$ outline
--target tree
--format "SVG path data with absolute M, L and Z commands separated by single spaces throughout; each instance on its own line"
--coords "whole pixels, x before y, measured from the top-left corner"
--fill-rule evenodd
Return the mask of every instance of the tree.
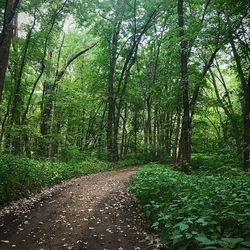
M 186 173 L 190 172 L 189 171 L 190 155 L 189 149 L 190 151 L 190 118 L 189 99 L 188 88 L 189 90 L 188 77 L 188 62 L 187 49 L 188 51 L 187 42 L 185 35 L 184 26 L 185 26 L 183 6 L 183 0 L 178 0 L 178 21 L 180 32 L 180 37 L 181 43 L 180 41 L 181 54 L 180 58 L 181 78 L 182 99 L 183 111 L 183 116 L 182 121 L 183 119 L 182 132 L 182 138 L 180 148 L 182 155 L 181 160 L 182 170 Z
M 247 9 L 245 0 L 233 4 L 232 0 L 220 1 L 203 0 L 187 1 L 182 0 L 154 1 L 148 0 L 84 1 L 29 1 L 23 0 L 22 2 L 8 1 L 0 5 L 3 13 L 11 13 L 0 18 L 1 29 L 6 38 L 3 60 L 1 64 L 5 76 L 0 115 L 1 129 L 0 139 L 2 150 L 6 152 L 50 159 L 68 159 L 89 154 L 114 162 L 127 157 L 137 157 L 147 161 L 160 161 L 171 162 L 176 168 L 190 174 L 191 157 L 192 153 L 236 152 L 235 157 L 244 154 L 244 169 L 248 170 L 249 156 L 249 67 L 249 50 L 247 32 Z M 23 21 L 17 16 L 26 16 L 27 20 Z M 8 33 L 10 26 L 15 29 Z
M 16 14 L 17 16 L 17 11 L 19 4 L 20 0 L 5 0 L 4 15 L 3 21 L 2 30 L 0 34 L 0 56 L 1 60 L 0 65 L 0 101 L 2 98 L 2 94 L 4 86 L 6 72 L 8 64 L 9 58 L 9 52 L 11 44 L 11 39 L 12 41 L 14 26 L 13 28 L 14 22 L 14 18 Z

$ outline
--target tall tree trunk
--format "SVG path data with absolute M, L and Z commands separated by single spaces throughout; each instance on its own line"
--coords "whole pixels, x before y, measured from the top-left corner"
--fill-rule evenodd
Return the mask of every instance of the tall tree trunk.
M 23 103 L 23 96 L 21 95 L 22 89 L 22 80 L 25 67 L 26 63 L 26 60 L 30 43 L 32 33 L 35 26 L 36 20 L 35 16 L 33 22 L 33 23 L 27 35 L 24 47 L 20 61 L 20 63 L 18 59 L 14 64 L 15 86 L 13 95 L 14 97 L 12 108 L 11 122 L 11 126 L 16 124 L 17 128 L 21 129 L 22 122 L 21 118 Z M 22 141 L 27 141 L 28 135 L 26 135 L 19 133 L 18 136 L 14 136 L 13 140 L 13 144 L 12 147 L 15 154 L 21 153 L 23 145 L 22 146 Z M 18 35 L 18 18 L 17 13 L 14 18 L 15 27 L 14 32 L 14 36 L 17 37 Z M 16 53 L 16 57 L 19 58 L 19 56 L 18 49 L 15 43 L 13 43 L 14 52 Z M 27 139 L 22 138 L 23 136 Z
M 53 82 L 51 82 L 51 77 L 52 69 L 48 68 L 46 73 L 47 80 L 44 81 L 43 86 L 42 102 L 41 107 L 40 127 L 40 131 L 42 138 L 42 139 L 39 151 L 40 156 L 48 158 L 49 156 L 49 148 L 50 142 L 49 144 L 50 139 L 49 136 L 50 132 L 51 122 L 53 103 L 53 99 L 54 89 Z M 49 49 L 48 54 L 48 59 L 50 63 L 52 60 L 53 53 L 51 49 Z
M 158 155 L 158 150 L 157 143 L 159 143 L 159 141 L 157 141 L 157 133 L 158 121 L 157 117 L 158 115 L 158 111 L 156 107 L 154 109 L 154 113 L 153 128 L 153 138 L 154 154 L 154 158 L 157 159 Z
M 114 28 L 112 37 L 111 48 L 111 54 L 109 67 L 108 86 L 108 94 L 107 92 L 108 97 L 107 104 L 108 112 L 107 133 L 107 144 L 108 158 L 109 162 L 114 162 L 117 160 L 115 156 L 114 149 L 114 134 L 115 114 L 115 108 L 114 87 L 114 78 L 116 63 L 117 55 L 118 43 L 119 35 L 120 31 L 121 21 L 118 21 Z
M 13 90 L 11 90 L 9 96 L 6 112 L 4 115 L 3 119 L 1 123 L 1 128 L 0 141 L 1 149 L 3 149 L 5 151 L 10 151 L 10 146 L 11 138 L 10 129 L 6 129 L 6 127 L 7 123 L 10 118 L 11 109 L 12 99 L 12 94 Z M 11 78 L 10 83 L 11 81 L 11 86 L 13 86 L 13 82 L 14 78 L 12 73 L 11 76 Z
M 148 147 L 148 131 L 147 120 L 145 112 L 146 112 L 144 108 L 143 113 L 143 135 L 144 141 L 145 153 L 147 153 Z M 145 100 L 144 103 L 145 105 Z
M 138 131 L 137 119 L 138 111 L 136 110 L 134 114 L 134 152 L 136 156 L 137 153 L 137 129 Z
M 178 143 L 179 139 L 180 123 L 181 118 L 180 113 L 180 111 L 179 113 L 177 109 L 176 118 L 176 120 L 175 133 L 174 132 L 175 136 L 173 146 L 172 159 L 172 163 L 175 167 L 177 163 L 177 157 Z
M 124 149 L 126 145 L 127 133 L 126 127 L 128 115 L 128 109 L 126 104 L 125 107 L 123 121 L 122 136 L 122 140 L 120 152 L 120 157 L 121 159 L 124 155 L 124 151 L 125 151 Z
M 57 120 L 53 122 L 56 124 L 53 124 L 53 132 L 52 137 L 53 135 L 53 141 L 51 142 L 50 149 L 50 159 L 52 159 L 52 160 L 57 158 L 59 149 L 59 143 L 58 138 L 60 133 L 61 125 L 59 121 Z M 57 117 L 56 115 L 56 117 L 55 120 Z
M 4 13 L 3 28 L 0 34 L 0 59 L 1 57 L 0 66 L 0 100 L 2 99 L 2 95 L 4 86 L 5 78 L 8 64 L 9 56 L 9 52 L 13 35 L 13 19 L 16 13 L 19 4 L 19 0 L 5 0 L 5 8 Z
M 164 153 L 165 151 L 168 158 L 170 156 L 171 146 L 171 135 L 170 137 L 171 129 L 171 115 L 169 115 L 168 112 L 165 118 L 166 120 L 165 125 L 166 123 L 165 128 L 165 132 L 164 130 L 165 134 L 165 148 Z
M 152 141 L 152 115 L 151 117 L 152 109 L 152 99 L 150 95 L 147 99 L 147 126 L 148 136 L 148 140 L 150 149 L 151 151 Z
M 49 81 L 45 81 L 43 85 L 43 101 L 41 113 L 40 124 L 40 131 L 42 138 L 43 138 L 41 147 L 40 148 L 40 155 L 45 157 L 49 157 L 49 137 L 51 124 L 51 120 L 53 104 L 52 95 L 53 93 L 51 84 Z
M 243 130 L 243 169 L 245 172 L 249 171 L 250 159 L 250 73 L 248 72 L 247 71 L 248 76 L 245 76 L 242 65 L 240 55 L 239 55 L 235 45 L 233 37 L 230 37 L 230 42 L 234 56 L 236 63 L 238 74 L 241 82 L 243 95 L 242 106 L 242 110 Z
M 181 163 L 182 171 L 189 174 L 190 152 L 190 120 L 189 99 L 189 95 L 188 90 L 189 92 L 188 73 L 188 64 L 187 45 L 187 41 L 185 37 L 185 33 L 184 28 L 185 24 L 184 21 L 183 0 L 178 0 L 178 24 L 179 24 L 181 44 L 180 43 L 181 55 L 180 60 L 181 78 L 182 98 L 183 112 L 182 133 L 181 148 L 182 152 Z

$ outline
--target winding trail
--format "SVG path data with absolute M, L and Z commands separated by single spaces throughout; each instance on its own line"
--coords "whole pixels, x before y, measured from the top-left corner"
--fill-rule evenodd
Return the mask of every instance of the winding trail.
M 142 227 L 142 222 L 139 215 L 137 207 L 132 198 L 127 192 L 127 187 L 129 179 L 136 169 L 130 169 L 94 174 L 72 180 L 45 192 L 37 198 L 26 200 L 22 205 L 22 201 L 13 208 L 6 208 L 0 212 L 0 249 L 37 250 L 58 249 L 62 250 L 67 249 L 112 250 L 141 250 L 154 249 Z

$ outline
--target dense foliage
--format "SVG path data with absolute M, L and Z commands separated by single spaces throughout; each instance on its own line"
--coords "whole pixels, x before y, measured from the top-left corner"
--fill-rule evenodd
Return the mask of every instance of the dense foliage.
M 213 249 L 248 249 L 250 245 L 250 179 L 242 174 L 225 177 L 221 171 L 221 176 L 214 176 L 210 167 L 210 175 L 192 175 L 188 176 L 175 171 L 168 167 L 161 165 L 151 164 L 139 169 L 130 184 L 130 190 L 134 195 L 141 206 L 151 228 L 159 232 L 163 241 L 172 249 Z M 217 165 L 214 165 L 215 170 Z M 216 169 L 216 175 L 218 174 Z
M 231 154 L 235 152 L 237 157 L 242 159 L 242 167 L 247 171 L 249 167 L 250 137 L 250 125 L 249 34 L 248 30 L 249 22 L 249 4 L 247 0 L 220 0 L 216 1 L 204 0 L 115 0 L 58 0 L 52 1 L 6 0 L 0 6 L 0 145 L 3 153 L 24 154 L 29 157 L 37 158 L 70 160 L 89 155 L 112 162 L 131 157 L 144 158 L 148 161 L 169 161 L 181 167 L 183 171 L 188 172 L 192 153 L 210 153 Z
M 240 160 L 237 156 L 236 154 L 230 154 L 222 154 L 221 155 L 217 154 L 212 155 L 202 154 L 196 154 L 192 155 L 191 166 L 192 173 L 198 175 L 204 175 L 223 176 L 227 176 L 233 178 L 233 176 L 241 175 L 242 177 L 242 171 L 240 167 Z
M 26 197 L 33 193 L 40 191 L 44 188 L 60 183 L 61 181 L 87 174 L 110 170 L 109 164 L 100 161 L 95 159 L 89 159 L 81 162 L 75 163 L 52 163 L 48 161 L 44 161 L 32 160 L 25 157 L 17 157 L 9 155 L 2 155 L 0 158 L 0 206 L 14 200 L 21 198 Z
M 88 173 L 103 171 L 110 168 L 107 162 L 121 167 L 150 162 L 167 163 L 188 176 L 160 166 L 149 166 L 139 171 L 131 185 L 131 190 L 143 207 L 153 227 L 161 231 L 163 239 L 175 248 L 184 247 L 195 248 L 199 245 L 212 249 L 216 247 L 232 248 L 237 247 L 246 248 L 249 229 L 245 222 L 249 220 L 249 179 L 246 175 L 250 168 L 250 49 L 249 14 L 250 6 L 247 0 L 64 0 L 1 0 L 0 6 L 0 202 L 8 202 L 25 196 L 66 179 Z M 239 170 L 244 169 L 246 176 Z

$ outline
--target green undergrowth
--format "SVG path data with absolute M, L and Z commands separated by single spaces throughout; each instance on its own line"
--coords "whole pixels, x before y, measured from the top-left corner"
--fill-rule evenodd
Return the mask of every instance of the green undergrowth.
M 122 159 L 118 162 L 117 166 L 122 168 L 125 167 L 131 167 L 141 165 L 145 164 L 144 163 L 139 157 L 135 157 L 131 156 L 133 157 L 128 157 L 124 159 Z
M 191 166 L 191 172 L 195 174 L 221 176 L 229 176 L 242 175 L 243 173 L 241 163 L 241 159 L 240 159 L 236 156 L 232 154 L 215 155 L 199 154 L 194 154 L 192 155 Z
M 45 187 L 49 187 L 59 183 L 70 178 L 77 177 L 88 174 L 111 170 L 111 168 L 108 163 L 103 162 L 96 159 L 92 159 L 90 158 L 85 161 L 78 162 L 72 163 L 52 163 L 48 161 L 36 160 L 20 156 L 2 155 L 0 158 L 0 206 L 16 200 L 20 198 L 27 197 L 32 193 L 36 193 L 40 191 Z
M 140 205 L 149 223 L 151 229 L 159 233 L 163 242 L 171 249 L 250 249 L 250 179 L 246 176 L 214 176 L 190 175 L 188 176 L 173 170 L 169 167 L 155 164 L 151 164 L 139 169 L 131 181 L 129 189 Z

